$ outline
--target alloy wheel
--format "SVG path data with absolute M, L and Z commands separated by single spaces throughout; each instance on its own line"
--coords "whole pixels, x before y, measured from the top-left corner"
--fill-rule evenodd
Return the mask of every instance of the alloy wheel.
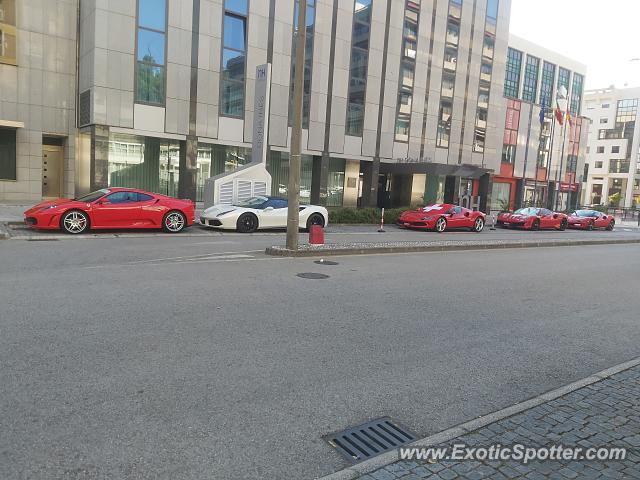
M 439 232 L 444 232 L 444 231 L 446 228 L 446 220 L 442 217 L 438 219 L 436 223 L 436 231 Z
M 175 233 L 181 231 L 184 227 L 185 222 L 184 218 L 182 214 L 178 212 L 171 212 L 166 216 L 165 221 L 165 226 L 168 231 Z
M 480 232 L 483 230 L 484 226 L 484 222 L 482 218 L 479 217 L 475 220 L 474 225 L 474 229 L 476 232 Z
M 87 219 L 86 215 L 78 211 L 74 211 L 67 213 L 64 217 L 63 221 L 64 229 L 68 232 L 74 234 L 82 233 L 86 229 L 87 225 Z

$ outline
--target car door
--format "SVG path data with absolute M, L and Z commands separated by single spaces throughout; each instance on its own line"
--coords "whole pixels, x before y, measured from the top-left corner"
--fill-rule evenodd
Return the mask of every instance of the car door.
M 473 211 L 469 209 L 465 208 L 461 208 L 461 215 L 462 215 L 460 223 L 460 227 L 469 228 L 473 226 L 474 222 Z
M 466 222 L 466 218 L 463 213 L 463 207 L 452 207 L 449 211 L 450 215 L 447 219 L 447 224 L 449 228 L 459 228 L 464 227 Z
M 547 209 L 539 209 L 540 228 L 553 228 L 556 221 L 553 217 L 553 212 Z
M 595 218 L 594 222 L 594 226 L 598 228 L 604 228 L 608 226 L 608 222 L 610 221 L 609 217 L 601 213 L 600 212 L 596 218 Z
M 164 215 L 168 209 L 166 206 L 162 205 L 159 199 L 145 193 L 137 192 L 137 200 L 139 207 L 139 218 L 138 225 L 142 227 L 147 227 L 151 228 L 156 227 L 161 227 Z
M 139 216 L 140 207 L 137 201 L 137 197 L 136 192 L 126 191 L 114 192 L 100 200 L 95 204 L 92 210 L 92 228 L 130 228 L 134 226 Z
M 259 220 L 260 225 L 265 228 L 286 228 L 287 224 L 288 208 L 288 202 L 284 199 L 271 198 L 265 203 L 264 208 L 260 209 Z

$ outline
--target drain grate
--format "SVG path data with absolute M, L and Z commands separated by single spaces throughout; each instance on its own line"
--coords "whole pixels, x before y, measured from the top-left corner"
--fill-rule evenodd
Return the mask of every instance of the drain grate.
M 415 440 L 415 435 L 401 425 L 387 417 L 383 417 L 324 437 L 323 438 L 350 462 L 357 463 L 401 446 Z
M 322 259 L 314 261 L 315 264 L 324 265 L 338 265 L 338 262 L 327 260 Z
M 295 276 L 306 279 L 325 279 L 329 278 L 329 275 L 322 274 L 318 273 L 308 272 L 304 272 L 306 273 L 299 273 Z

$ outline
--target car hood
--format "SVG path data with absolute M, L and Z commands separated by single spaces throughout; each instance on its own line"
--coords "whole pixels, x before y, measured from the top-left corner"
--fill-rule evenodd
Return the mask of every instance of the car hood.
M 218 216 L 232 211 L 241 208 L 231 205 L 215 205 L 208 208 L 203 211 L 203 215 L 214 216 Z
M 53 205 L 61 205 L 76 202 L 72 199 L 58 198 L 58 199 L 47 200 L 39 203 L 35 205 L 29 209 L 24 213 L 34 212 Z

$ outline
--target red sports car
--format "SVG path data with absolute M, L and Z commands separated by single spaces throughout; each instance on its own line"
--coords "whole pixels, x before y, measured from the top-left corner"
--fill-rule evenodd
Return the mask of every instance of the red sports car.
M 485 224 L 485 214 L 481 212 L 450 204 L 434 204 L 413 210 L 404 211 L 398 218 L 397 223 L 400 227 L 415 229 L 435 230 L 437 232 L 443 232 L 448 229 L 468 228 L 476 232 L 481 232 Z
M 552 211 L 545 208 L 529 207 L 519 209 L 512 213 L 508 212 L 503 212 L 498 215 L 496 225 L 503 227 L 516 227 L 531 230 L 548 229 L 565 230 L 568 224 L 567 215 L 562 213 Z
M 194 202 L 190 200 L 181 200 L 166 196 L 135 189 L 117 188 L 108 188 L 96 191 L 76 199 L 60 199 L 41 202 L 24 213 L 24 223 L 37 229 L 56 230 L 60 229 L 71 234 L 79 234 L 91 229 L 118 229 L 123 228 L 162 229 L 170 233 L 176 233 L 193 224 L 195 212 Z
M 572 228 L 588 230 L 592 230 L 598 228 L 604 228 L 610 231 L 614 229 L 615 223 L 615 218 L 611 215 L 607 215 L 601 212 L 593 210 L 576 210 L 568 216 L 568 226 Z

